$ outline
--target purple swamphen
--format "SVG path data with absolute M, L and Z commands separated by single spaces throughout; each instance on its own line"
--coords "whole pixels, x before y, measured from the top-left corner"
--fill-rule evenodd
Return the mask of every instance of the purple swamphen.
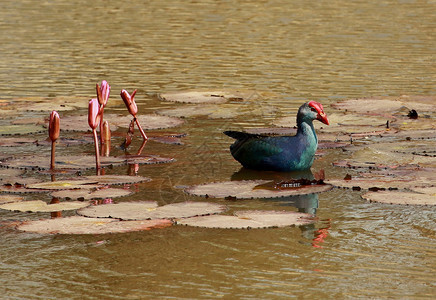
M 330 124 L 321 104 L 313 100 L 302 105 L 299 109 L 297 115 L 297 134 L 294 136 L 272 136 L 246 133 L 235 131 L 226 131 L 223 133 L 237 140 L 230 147 L 231 155 L 246 168 L 259 170 L 280 171 L 284 172 L 306 170 L 310 168 L 314 160 L 315 153 L 318 145 L 318 141 L 313 124 L 313 120 L 318 120 L 327 125 Z

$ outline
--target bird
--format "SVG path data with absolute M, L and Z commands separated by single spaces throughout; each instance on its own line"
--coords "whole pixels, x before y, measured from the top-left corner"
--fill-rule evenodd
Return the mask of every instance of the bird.
M 317 120 L 329 126 L 329 121 L 324 111 L 322 104 L 315 101 L 309 101 L 300 106 L 297 115 L 297 133 L 293 136 L 284 135 L 276 136 L 249 133 L 237 131 L 223 131 L 224 134 L 237 140 L 230 146 L 230 151 L 233 157 L 245 168 L 266 171 L 277 171 L 282 172 L 301 171 L 310 169 L 313 163 L 318 144 L 318 139 L 312 121 Z

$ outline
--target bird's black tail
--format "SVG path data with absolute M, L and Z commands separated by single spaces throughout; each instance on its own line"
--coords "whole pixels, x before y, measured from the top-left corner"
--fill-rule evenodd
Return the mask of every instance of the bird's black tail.
M 261 135 L 237 131 L 224 131 L 223 133 L 230 137 L 231 137 L 237 140 L 243 140 L 255 137 L 259 137 Z

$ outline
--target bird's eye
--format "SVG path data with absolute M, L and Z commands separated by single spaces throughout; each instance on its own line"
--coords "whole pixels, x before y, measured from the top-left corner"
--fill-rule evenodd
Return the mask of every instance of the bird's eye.
M 313 107 L 311 107 L 311 109 L 313 112 L 317 112 L 317 110 Z

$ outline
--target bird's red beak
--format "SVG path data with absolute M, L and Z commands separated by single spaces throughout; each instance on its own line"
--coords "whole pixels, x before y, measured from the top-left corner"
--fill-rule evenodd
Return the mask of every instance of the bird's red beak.
M 326 114 L 323 111 L 319 113 L 318 112 L 317 119 L 318 120 L 327 125 L 329 125 L 329 121 Z
M 315 101 L 310 101 L 308 105 L 315 111 L 317 112 L 317 120 L 318 120 L 327 125 L 329 125 L 329 121 L 323 109 L 323 108 L 322 104 Z

